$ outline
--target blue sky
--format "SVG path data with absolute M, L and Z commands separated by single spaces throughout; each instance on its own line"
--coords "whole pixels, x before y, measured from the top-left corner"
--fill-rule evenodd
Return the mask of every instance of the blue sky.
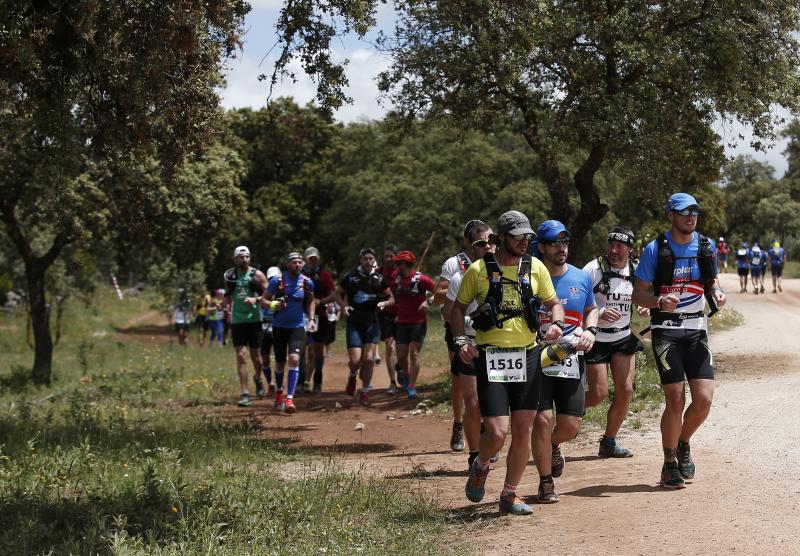
M 243 51 L 239 53 L 238 58 L 230 62 L 226 76 L 228 85 L 222 92 L 222 105 L 227 108 L 251 107 L 258 109 L 266 104 L 269 91 L 269 82 L 258 82 L 258 75 L 271 73 L 276 53 L 268 54 L 276 42 L 275 24 L 283 0 L 250 0 L 253 9 L 247 16 Z M 344 122 L 381 118 L 388 107 L 380 105 L 375 78 L 378 73 L 387 67 L 389 62 L 387 58 L 378 54 L 367 41 L 359 41 L 354 37 L 346 37 L 334 44 L 334 56 L 351 60 L 347 70 L 350 84 L 347 94 L 353 98 L 353 104 L 342 107 L 336 114 L 337 119 Z M 785 172 L 786 162 L 783 153 L 786 147 L 786 141 L 778 141 L 765 152 L 757 152 L 749 146 L 752 137 L 746 128 L 740 125 L 724 126 L 720 124 L 716 128 L 725 143 L 727 155 L 748 154 L 775 167 L 777 176 L 781 176 Z M 314 99 L 315 88 L 311 80 L 305 77 L 298 63 L 292 67 L 299 79 L 295 84 L 288 80 L 277 84 L 272 97 L 291 96 L 301 105 Z M 391 7 L 382 4 L 378 13 L 378 28 L 390 28 L 394 18 Z M 782 116 L 787 116 L 787 112 L 779 111 Z

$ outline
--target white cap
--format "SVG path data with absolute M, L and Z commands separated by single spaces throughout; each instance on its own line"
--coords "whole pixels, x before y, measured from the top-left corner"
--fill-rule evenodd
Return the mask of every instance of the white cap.
M 280 276 L 281 274 L 279 267 L 273 266 L 267 269 L 266 275 L 267 279 L 271 279 L 271 278 Z
M 249 257 L 250 253 L 249 248 L 246 246 L 243 245 L 236 247 L 234 251 L 234 257 L 242 255 L 248 255 Z

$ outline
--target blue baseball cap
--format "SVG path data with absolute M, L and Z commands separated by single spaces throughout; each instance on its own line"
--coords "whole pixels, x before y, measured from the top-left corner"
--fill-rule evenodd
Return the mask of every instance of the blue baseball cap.
M 556 240 L 560 234 L 565 232 L 567 237 L 570 237 L 570 233 L 563 223 L 557 220 L 546 220 L 540 224 L 536 232 L 537 236 L 539 242 L 544 242 Z
M 685 193 L 675 193 L 669 197 L 666 210 L 668 211 L 679 210 L 683 210 L 690 207 L 695 206 L 699 207 L 700 206 L 696 199 L 692 195 Z

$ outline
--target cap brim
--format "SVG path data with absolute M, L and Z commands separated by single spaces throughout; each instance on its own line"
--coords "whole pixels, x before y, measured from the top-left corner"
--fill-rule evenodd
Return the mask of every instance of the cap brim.
M 532 228 L 528 227 L 518 227 L 503 233 L 509 235 L 532 234 L 535 236 L 535 232 Z

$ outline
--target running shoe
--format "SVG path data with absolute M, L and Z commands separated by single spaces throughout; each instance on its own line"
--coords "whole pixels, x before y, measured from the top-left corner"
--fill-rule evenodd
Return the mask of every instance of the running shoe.
M 357 381 L 357 377 L 355 376 L 349 376 L 346 388 L 346 393 L 351 396 L 355 394 L 356 390 Z
M 416 388 L 412 387 L 408 387 L 407 392 L 408 398 L 413 399 L 411 398 L 416 398 L 418 394 Z
M 248 393 L 243 393 L 240 399 L 237 404 L 241 407 L 247 407 L 251 405 L 251 401 L 250 396 Z
M 678 469 L 682 478 L 688 480 L 693 479 L 696 469 L 690 451 L 690 444 L 679 441 L 676 452 L 678 463 Z
M 315 394 L 318 394 L 322 392 L 322 385 L 320 384 L 314 384 L 312 392 Z
M 451 450 L 454 451 L 463 451 L 465 446 L 464 437 L 464 430 L 463 423 L 457 423 L 453 422 L 452 433 L 450 442 Z
M 274 408 L 279 411 L 283 411 L 285 407 L 285 402 L 284 393 L 281 391 L 277 391 L 275 397 Z
M 376 354 L 374 361 L 375 365 L 379 365 L 381 362 L 381 358 L 380 354 Z
M 531 515 L 534 510 L 515 494 L 501 497 L 499 503 L 500 513 L 503 515 L 507 514 L 518 515 Z
M 296 412 L 297 411 L 296 407 L 292 398 L 286 398 L 285 403 L 284 412 L 288 414 L 292 414 Z
M 554 483 L 552 480 L 541 481 L 539 485 L 537 499 L 540 504 L 550 504 L 559 502 L 560 498 L 558 494 L 555 492 Z
M 466 484 L 465 491 L 467 498 L 472 502 L 478 503 L 483 499 L 485 492 L 485 484 L 489 471 L 489 467 L 484 471 L 479 470 L 476 464 L 474 462 L 470 468 L 468 480 Z
M 274 384 L 269 384 L 268 386 L 267 397 L 270 398 L 274 397 L 276 392 L 276 388 Z
M 359 403 L 364 406 L 369 406 L 370 404 L 368 393 L 369 392 L 365 392 L 361 391 L 359 399 Z
M 397 371 L 397 379 L 400 386 L 403 390 L 406 390 L 408 386 L 408 377 L 404 371 L 400 370 L 401 371 Z
M 255 379 L 256 390 L 256 394 L 260 400 L 264 398 L 266 394 L 266 389 L 265 391 L 264 385 L 261 379 Z
M 763 283 L 760 287 L 760 293 L 765 293 L 765 289 L 763 285 Z
M 777 290 L 774 288 L 773 287 L 772 293 L 777 293 Z
M 632 451 L 623 447 L 614 441 L 608 441 L 601 438 L 599 445 L 598 457 L 603 458 L 628 458 L 633 456 Z
M 778 288 L 779 292 L 782 292 L 782 287 L 779 283 Z
M 390 395 L 396 395 L 398 392 L 398 388 L 396 383 L 392 382 L 387 390 L 387 394 Z
M 685 483 L 680 473 L 677 462 L 663 463 L 661 474 L 661 479 L 659 483 L 663 488 L 668 489 L 676 490 L 685 488 Z
M 562 454 L 560 446 L 559 446 L 552 450 L 551 471 L 553 477 L 559 477 L 562 475 L 565 465 L 565 459 Z

